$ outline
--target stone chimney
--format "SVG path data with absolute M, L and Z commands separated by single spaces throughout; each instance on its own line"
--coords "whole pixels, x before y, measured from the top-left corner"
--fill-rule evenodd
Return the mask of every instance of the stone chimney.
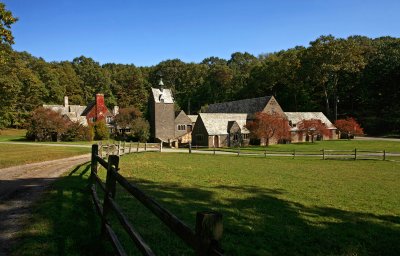
M 69 107 L 68 96 L 65 96 L 64 99 L 64 106 L 69 113 Z
M 115 116 L 119 114 L 119 107 L 118 106 L 114 106 L 113 111 L 113 115 Z

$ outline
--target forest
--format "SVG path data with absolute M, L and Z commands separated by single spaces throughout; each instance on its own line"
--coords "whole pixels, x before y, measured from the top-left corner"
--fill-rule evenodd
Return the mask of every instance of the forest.
M 307 47 L 301 46 L 257 56 L 244 52 L 233 52 L 229 60 L 213 56 L 206 58 L 198 63 L 187 63 L 178 59 L 165 60 L 153 66 L 147 67 L 114 63 L 101 64 L 92 58 L 84 56 L 76 57 L 72 61 L 48 62 L 42 58 L 33 56 L 27 52 L 19 52 L 12 49 L 13 38 L 2 37 L 0 41 L 0 128 L 9 127 L 24 127 L 28 116 L 34 109 L 43 104 L 63 104 L 63 96 L 68 96 L 71 104 L 86 105 L 93 100 L 95 93 L 104 93 L 108 106 L 135 107 L 146 114 L 148 97 L 151 87 L 157 87 L 160 71 L 166 88 L 172 88 L 177 107 L 191 114 L 199 113 L 206 104 L 270 95 L 275 96 L 284 111 L 323 111 L 332 121 L 348 117 L 354 117 L 369 135 L 400 135 L 400 39 L 391 37 L 370 38 L 363 36 L 351 36 L 347 38 L 336 38 L 330 34 L 313 40 Z

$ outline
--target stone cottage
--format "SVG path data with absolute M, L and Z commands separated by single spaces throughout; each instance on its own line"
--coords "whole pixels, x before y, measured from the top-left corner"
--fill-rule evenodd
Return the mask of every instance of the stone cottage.
M 95 100 L 86 106 L 76 105 L 69 105 L 68 98 L 66 95 L 64 98 L 64 105 L 43 105 L 44 108 L 50 109 L 61 114 L 66 117 L 73 122 L 77 122 L 85 126 L 90 125 L 99 120 L 104 120 L 109 128 L 111 133 L 114 128 L 112 124 L 114 118 L 118 113 L 118 107 L 116 106 L 114 107 L 113 112 L 109 111 L 105 104 L 104 95 L 102 94 L 95 94 Z

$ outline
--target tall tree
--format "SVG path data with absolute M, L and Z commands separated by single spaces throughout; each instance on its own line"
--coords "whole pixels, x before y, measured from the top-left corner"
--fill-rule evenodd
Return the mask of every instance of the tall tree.
M 309 44 L 312 46 L 307 49 L 303 65 L 307 69 L 308 78 L 314 83 L 322 89 L 323 95 L 325 102 L 325 113 L 333 119 L 337 118 L 337 98 L 339 81 L 343 73 L 356 73 L 363 69 L 366 63 L 364 57 L 362 48 L 352 40 L 337 39 L 330 35 L 320 37 Z M 330 102 L 332 98 L 333 102 L 333 112 Z
M 18 19 L 12 15 L 12 12 L 6 9 L 5 4 L 0 2 L 0 43 L 13 44 L 14 44 L 14 38 L 11 31 L 11 25 L 15 23 Z

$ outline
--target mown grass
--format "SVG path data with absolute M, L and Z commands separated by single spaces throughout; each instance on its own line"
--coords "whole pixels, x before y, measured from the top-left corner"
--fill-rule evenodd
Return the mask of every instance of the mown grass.
M 212 209 L 221 212 L 224 217 L 224 232 L 222 243 L 227 255 L 400 255 L 400 164 L 395 162 L 379 161 L 348 161 L 266 158 L 237 157 L 233 156 L 166 153 L 141 153 L 122 156 L 120 163 L 121 173 L 189 225 L 194 227 L 196 211 Z M 62 237 L 67 236 L 70 244 L 79 244 L 79 239 L 86 239 L 73 226 L 68 234 L 66 230 L 76 222 L 83 226 L 83 216 L 88 216 L 88 222 L 100 224 L 99 218 L 92 217 L 93 210 L 73 200 L 63 202 L 61 210 L 66 211 L 72 215 L 59 215 L 50 213 L 55 205 L 61 206 L 58 197 L 67 195 L 56 191 L 70 191 L 71 198 L 81 198 L 83 203 L 89 203 L 89 193 L 83 194 L 82 190 L 86 183 L 71 188 L 68 176 L 52 194 L 39 205 L 40 213 L 35 213 L 33 218 L 41 223 L 48 223 L 53 227 L 42 230 L 40 226 L 29 232 L 29 236 L 22 240 L 21 247 L 17 252 L 36 249 L 35 254 L 29 253 L 25 255 L 48 255 Z M 193 253 L 142 206 L 118 186 L 117 200 L 132 222 L 143 235 L 158 255 L 192 255 Z M 130 255 L 138 255 L 132 244 L 113 219 L 113 224 Z M 88 251 L 84 245 L 82 250 L 65 248 L 63 254 L 67 255 L 84 254 Z M 45 237 L 47 242 L 39 248 L 35 248 L 35 237 Z M 53 222 L 58 222 L 64 229 L 61 233 L 54 227 Z M 92 232 L 99 234 L 95 227 L 91 227 Z M 81 175 L 79 169 L 72 177 Z M 104 178 L 106 173 L 102 170 L 99 174 Z M 84 240 L 90 245 L 95 243 Z
M 55 147 L 54 146 L 30 145 L 6 144 L 0 144 L 0 168 L 2 168 L 19 165 L 44 161 L 64 158 L 82 154 L 90 153 L 90 148 L 74 147 L 63 147 L 59 146 Z
M 34 256 L 49 255 L 112 255 L 111 249 L 106 243 L 102 243 L 99 236 L 100 232 L 100 227 L 98 218 L 93 210 L 91 199 L 88 193 L 88 176 L 90 173 L 90 164 L 85 164 L 75 168 L 63 178 L 58 180 L 53 183 L 33 208 L 31 217 L 27 221 L 27 227 L 17 235 L 18 242 L 13 249 L 11 255 L 25 256 L 26 255 Z
M 27 139 L 25 137 L 26 131 L 25 129 L 0 129 L 0 141 L 23 141 Z

